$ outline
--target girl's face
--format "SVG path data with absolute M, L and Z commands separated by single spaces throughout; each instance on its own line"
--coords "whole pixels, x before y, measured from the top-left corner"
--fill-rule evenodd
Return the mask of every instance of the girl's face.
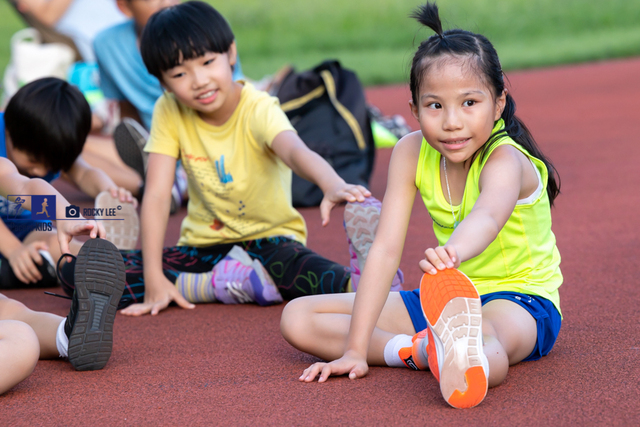
M 201 56 L 193 59 L 183 60 L 179 65 L 162 72 L 162 80 L 165 88 L 176 96 L 177 100 L 187 107 L 197 111 L 200 117 L 206 121 L 217 125 L 224 121 L 235 109 L 234 99 L 240 100 L 232 76 L 233 72 L 231 66 L 236 64 L 236 50 L 234 41 L 227 52 L 223 53 L 208 52 Z
M 450 57 L 432 64 L 422 82 L 417 105 L 410 102 L 413 115 L 419 122 L 422 133 L 427 142 L 451 163 L 462 163 L 471 158 L 476 151 L 486 143 L 492 133 L 494 122 L 500 118 L 506 102 L 506 91 L 495 100 L 492 90 L 481 80 L 467 63 L 468 59 Z

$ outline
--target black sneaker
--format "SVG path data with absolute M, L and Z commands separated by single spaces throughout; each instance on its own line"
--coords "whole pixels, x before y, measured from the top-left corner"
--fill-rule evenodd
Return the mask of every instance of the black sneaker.
M 135 170 L 144 180 L 148 155 L 143 149 L 150 135 L 143 126 L 131 118 L 124 118 L 120 124 L 114 129 L 114 140 L 118 154 L 126 165 Z
M 17 278 L 8 260 L 5 258 L 0 259 L 0 289 L 14 289 L 35 288 L 54 287 L 58 285 L 58 281 L 56 275 L 56 271 L 53 262 L 49 253 L 44 251 L 39 251 L 43 261 L 41 265 L 35 264 L 42 277 L 40 280 L 35 283 L 24 283 Z
M 65 333 L 69 339 L 68 356 L 70 362 L 78 371 L 103 369 L 109 359 L 112 351 L 113 335 L 113 324 L 115 319 L 117 308 L 125 286 L 125 267 L 121 254 L 113 244 L 106 240 L 97 238 L 88 240 L 81 248 L 75 262 L 74 283 L 75 289 L 73 293 L 71 308 L 65 323 Z

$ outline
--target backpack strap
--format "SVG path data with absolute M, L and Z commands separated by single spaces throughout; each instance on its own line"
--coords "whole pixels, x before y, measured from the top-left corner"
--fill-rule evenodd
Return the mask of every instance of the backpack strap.
M 296 109 L 301 107 L 312 100 L 321 97 L 325 92 L 325 86 L 318 86 L 317 88 L 311 91 L 303 96 L 286 102 L 281 104 L 281 108 L 285 113 Z
M 325 69 L 320 72 L 320 74 L 324 82 L 324 86 L 332 103 L 336 109 L 350 127 L 356 139 L 357 144 L 360 150 L 364 151 L 367 147 L 359 123 L 353 115 L 343 104 L 338 101 L 336 94 L 336 88 L 334 79 L 330 71 Z

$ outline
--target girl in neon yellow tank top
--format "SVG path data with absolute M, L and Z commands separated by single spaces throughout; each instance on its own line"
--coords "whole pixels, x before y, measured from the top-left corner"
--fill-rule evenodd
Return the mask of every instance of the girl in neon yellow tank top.
M 461 30 L 442 30 L 436 5 L 427 3 L 412 15 L 437 33 L 420 44 L 412 63 L 410 83 L 412 112 L 420 124 L 420 130 L 403 138 L 394 149 L 389 167 L 388 181 L 377 230 L 355 297 L 351 294 L 319 296 L 293 300 L 284 310 L 281 324 L 283 335 L 293 346 L 332 362 L 315 364 L 306 369 L 299 380 L 309 382 L 319 375 L 322 383 L 331 375 L 347 374 L 353 379 L 366 375 L 369 364 L 430 369 L 438 381 L 444 398 L 453 406 L 463 408 L 477 405 L 486 395 L 487 387 L 499 385 L 506 377 L 509 365 L 546 356 L 555 341 L 561 324 L 558 289 L 562 281 L 560 258 L 551 229 L 550 207 L 560 190 L 554 167 L 541 152 L 526 127 L 515 116 L 515 102 L 504 86 L 504 77 L 496 51 L 484 36 Z M 425 273 L 419 290 L 389 293 L 391 281 L 398 268 L 412 206 L 418 190 L 431 216 L 439 247 L 427 248 L 419 265 Z

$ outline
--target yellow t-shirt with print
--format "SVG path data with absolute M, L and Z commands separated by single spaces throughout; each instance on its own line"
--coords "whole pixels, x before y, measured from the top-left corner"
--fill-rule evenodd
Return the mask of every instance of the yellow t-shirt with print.
M 292 207 L 291 196 L 292 170 L 270 149 L 274 138 L 283 131 L 295 130 L 280 107 L 278 99 L 256 89 L 249 83 L 244 83 L 239 104 L 229 120 L 221 126 L 214 126 L 203 121 L 195 111 L 180 104 L 171 93 L 165 93 L 157 102 L 154 109 L 151 134 L 144 151 L 168 155 L 181 160 L 188 177 L 188 213 L 181 225 L 181 234 L 178 245 L 195 246 L 199 247 L 276 236 L 288 236 L 302 243 L 306 244 L 306 225 L 301 215 Z

